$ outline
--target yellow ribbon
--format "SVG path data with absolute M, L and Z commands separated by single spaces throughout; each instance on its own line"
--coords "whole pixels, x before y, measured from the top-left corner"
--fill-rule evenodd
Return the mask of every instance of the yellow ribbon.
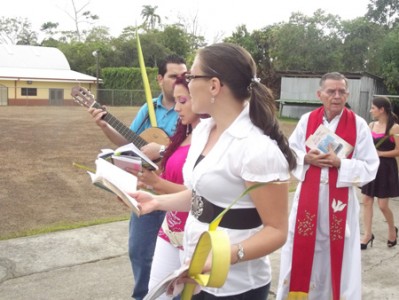
M 302 292 L 289 292 L 287 300 L 308 300 L 308 293 Z
M 230 264 L 230 243 L 228 235 L 225 231 L 205 231 L 200 237 L 196 247 L 189 267 L 188 274 L 189 277 L 196 281 L 196 283 L 187 283 L 185 285 L 181 297 L 182 300 L 187 300 L 191 299 L 197 283 L 202 286 L 213 287 L 221 287 L 224 283 L 228 275 Z M 212 265 L 210 273 L 202 274 L 203 268 L 208 256 L 212 250 Z
M 386 140 L 391 137 L 395 137 L 399 136 L 399 134 L 390 134 L 385 136 L 380 140 L 379 140 L 375 146 L 375 147 L 378 151 L 379 146 Z
M 143 81 L 145 94 L 148 107 L 148 110 L 150 122 L 152 127 L 157 127 L 157 123 L 156 120 L 154 107 L 148 78 L 146 71 L 144 59 L 140 42 L 139 36 L 137 30 L 136 31 L 137 47 L 139 64 Z
M 230 253 L 231 253 L 229 237 L 225 231 L 216 230 L 225 214 L 237 201 L 248 193 L 248 192 L 265 184 L 266 183 L 258 183 L 249 187 L 216 217 L 209 225 L 209 230 L 204 232 L 200 237 L 193 254 L 191 262 L 188 271 L 188 276 L 197 283 L 186 283 L 183 290 L 181 297 L 182 300 L 187 300 L 191 299 L 196 286 L 196 284 L 206 287 L 221 287 L 226 281 L 230 265 Z M 212 264 L 210 273 L 202 274 L 202 271 L 211 250 L 212 252 Z
M 72 165 L 78 168 L 83 169 L 83 170 L 88 171 L 92 173 L 96 173 L 96 170 L 93 169 L 83 165 L 73 162 Z

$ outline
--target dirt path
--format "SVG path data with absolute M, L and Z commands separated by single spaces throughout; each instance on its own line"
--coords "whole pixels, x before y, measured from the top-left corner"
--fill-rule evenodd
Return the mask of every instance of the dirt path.
M 0 218 L 0 237 L 8 236 L 17 233 L 65 223 L 71 224 L 86 221 L 117 217 L 128 217 L 129 213 L 114 197 L 106 192 L 91 185 L 88 175 L 83 171 L 72 166 L 73 161 L 94 168 L 95 157 L 102 148 L 116 148 L 106 138 L 94 123 L 91 117 L 83 107 L 0 107 Z M 126 124 L 129 125 L 137 109 L 129 107 L 113 107 L 109 109 L 112 114 Z M 294 125 L 284 125 L 283 130 L 290 133 Z
M 90 221 L 105 218 L 128 216 L 127 210 L 106 193 L 90 184 L 88 175 L 83 171 L 72 166 L 73 161 L 92 167 L 97 154 L 101 148 L 114 148 L 95 124 L 85 108 L 79 107 L 0 107 L 0 163 L 1 167 L 0 178 L 0 236 L 57 224 Z M 112 114 L 128 125 L 136 111 L 132 108 L 111 108 Z

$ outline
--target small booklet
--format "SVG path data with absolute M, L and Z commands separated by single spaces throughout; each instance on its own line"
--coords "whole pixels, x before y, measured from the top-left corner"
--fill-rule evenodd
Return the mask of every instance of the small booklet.
M 144 297 L 144 300 L 154 300 L 158 299 L 159 296 L 167 292 L 173 283 L 187 271 L 189 267 L 189 265 L 183 265 L 178 269 L 173 272 L 167 276 L 150 290 L 149 290 L 148 294 Z
M 147 156 L 132 143 L 129 143 L 114 150 L 108 149 L 102 149 L 100 154 L 97 156 L 105 159 L 110 160 L 115 164 L 116 161 L 118 165 L 123 165 L 123 167 L 128 167 L 134 169 L 139 166 L 137 164 L 140 160 L 140 166 L 139 170 L 143 167 L 151 171 L 159 169 L 157 165 Z M 128 166 L 125 166 L 127 162 Z
M 123 155 L 117 155 L 113 154 L 111 157 L 111 160 L 114 165 L 128 172 L 136 171 L 137 172 L 141 170 L 142 166 L 142 160 L 141 158 L 137 156 Z
M 138 207 L 138 202 L 127 193 L 131 192 L 135 192 L 137 185 L 137 178 L 133 175 L 116 166 L 104 159 L 99 158 L 95 161 L 96 165 L 96 172 L 94 173 L 87 171 L 91 178 L 93 184 L 108 191 L 113 193 L 119 197 L 136 215 L 140 216 L 140 211 Z
M 346 158 L 353 151 L 353 147 L 347 142 L 323 125 L 320 125 L 314 133 L 306 140 L 305 145 L 311 149 L 316 149 L 324 153 L 328 153 L 329 149 L 328 149 L 331 145 L 333 150 L 339 158 Z

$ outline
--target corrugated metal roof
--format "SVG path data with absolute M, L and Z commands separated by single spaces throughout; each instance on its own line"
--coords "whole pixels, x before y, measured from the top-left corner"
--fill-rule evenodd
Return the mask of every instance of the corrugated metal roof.
M 18 45 L 0 45 L 0 79 L 5 80 L 59 81 L 69 82 L 72 81 L 83 82 L 85 81 L 96 82 L 96 77 L 91 76 L 71 70 L 68 62 L 64 54 L 58 48 Z

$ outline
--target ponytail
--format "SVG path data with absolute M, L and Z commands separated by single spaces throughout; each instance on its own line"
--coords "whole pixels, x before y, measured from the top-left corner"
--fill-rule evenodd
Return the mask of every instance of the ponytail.
M 264 133 L 277 142 L 277 144 L 287 160 L 289 165 L 289 169 L 292 170 L 296 167 L 296 156 L 289 146 L 288 141 L 286 137 L 281 130 L 276 115 L 276 108 L 274 102 L 274 98 L 270 89 L 257 81 L 252 81 L 249 86 L 250 98 L 249 116 L 254 125 L 262 129 Z

